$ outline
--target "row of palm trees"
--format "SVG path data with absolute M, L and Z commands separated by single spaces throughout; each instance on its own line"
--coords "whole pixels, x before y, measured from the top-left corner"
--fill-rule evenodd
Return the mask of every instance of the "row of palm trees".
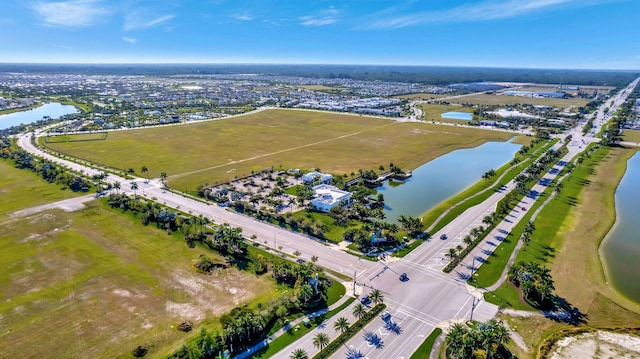
M 328 346 L 331 341 L 328 335 L 323 332 L 319 332 L 313 337 L 312 344 L 319 350 L 321 355 L 324 348 Z M 342 333 L 347 332 L 351 325 L 346 317 L 338 317 L 333 324 L 333 329 Z M 384 297 L 383 292 L 377 289 L 373 289 L 369 294 L 370 299 L 375 305 L 383 303 Z M 358 320 L 364 317 L 367 312 L 367 307 L 360 303 L 354 306 L 352 313 Z M 308 359 L 309 357 L 307 352 L 303 349 L 296 349 L 290 354 L 290 359 Z
M 463 241 L 468 247 L 485 232 L 485 228 L 481 226 L 479 227 L 475 227 L 470 230 L 470 233 L 463 238 Z M 449 248 L 445 255 L 450 261 L 452 261 L 458 258 L 465 248 L 460 245 L 455 247 Z

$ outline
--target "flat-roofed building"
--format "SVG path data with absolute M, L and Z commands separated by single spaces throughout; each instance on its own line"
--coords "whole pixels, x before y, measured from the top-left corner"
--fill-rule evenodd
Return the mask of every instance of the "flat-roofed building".
M 347 206 L 351 204 L 351 192 L 341 190 L 333 186 L 325 184 L 320 184 L 312 188 L 314 192 L 314 197 L 311 201 L 311 206 L 316 210 L 322 212 L 329 212 L 333 208 L 337 206 Z

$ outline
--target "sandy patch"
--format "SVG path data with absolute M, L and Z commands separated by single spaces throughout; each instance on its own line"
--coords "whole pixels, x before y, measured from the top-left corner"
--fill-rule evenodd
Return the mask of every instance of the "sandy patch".
M 550 359 L 589 358 L 612 358 L 640 358 L 640 338 L 625 334 L 621 334 L 599 331 L 596 333 L 587 333 L 571 337 L 564 338 L 556 343 L 557 348 Z
M 205 314 L 203 310 L 195 306 L 188 303 L 178 303 L 167 301 L 166 304 L 166 308 L 167 312 L 171 313 L 178 317 L 198 321 L 204 318 Z

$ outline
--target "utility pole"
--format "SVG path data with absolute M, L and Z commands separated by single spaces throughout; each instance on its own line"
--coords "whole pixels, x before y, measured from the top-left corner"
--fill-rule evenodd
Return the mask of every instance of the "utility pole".
M 354 269 L 353 284 L 353 295 L 356 296 L 356 272 Z

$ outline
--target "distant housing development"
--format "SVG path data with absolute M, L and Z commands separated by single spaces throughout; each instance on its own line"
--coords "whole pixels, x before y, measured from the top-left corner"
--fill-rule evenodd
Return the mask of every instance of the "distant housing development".
M 346 191 L 341 190 L 333 186 L 326 184 L 320 184 L 312 188 L 316 196 L 311 200 L 311 204 L 314 209 L 321 212 L 329 212 L 333 208 L 337 206 L 348 206 L 351 201 L 351 193 Z

